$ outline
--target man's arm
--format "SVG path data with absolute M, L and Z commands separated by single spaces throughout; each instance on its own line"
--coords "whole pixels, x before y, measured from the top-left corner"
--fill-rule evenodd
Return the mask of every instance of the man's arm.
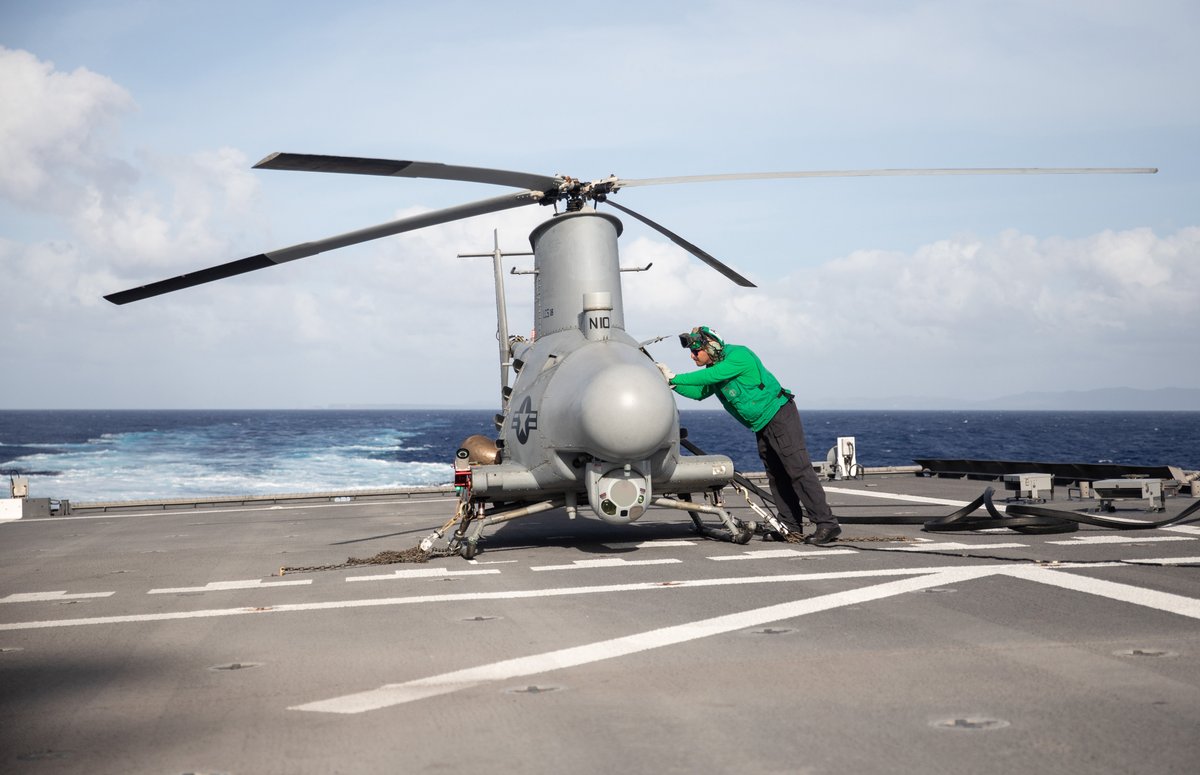
M 745 363 L 738 358 L 728 356 L 725 360 L 708 367 L 677 375 L 669 382 L 673 387 L 688 386 L 700 386 L 713 388 L 736 377 L 745 370 Z
M 714 386 L 684 385 L 680 385 L 672 381 L 671 386 L 674 391 L 685 397 L 696 400 L 702 400 L 712 395 L 715 391 Z M 679 375 L 675 375 L 677 380 Z

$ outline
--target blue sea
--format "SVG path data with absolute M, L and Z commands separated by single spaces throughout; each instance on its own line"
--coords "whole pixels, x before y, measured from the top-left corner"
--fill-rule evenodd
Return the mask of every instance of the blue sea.
M 28 475 L 31 496 L 69 499 L 76 502 L 280 494 L 445 484 L 451 482 L 453 453 L 469 434 L 494 435 L 491 410 L 167 411 L 0 411 L 0 475 Z M 1200 412 L 850 411 L 801 411 L 812 458 L 822 460 L 839 436 L 855 436 L 860 464 L 865 466 L 908 465 L 916 458 L 953 458 L 1063 462 L 1111 462 L 1135 465 L 1174 465 L 1189 470 L 1200 470 Z M 761 471 L 752 434 L 721 411 L 681 411 L 690 440 L 706 452 L 730 455 L 739 471 Z

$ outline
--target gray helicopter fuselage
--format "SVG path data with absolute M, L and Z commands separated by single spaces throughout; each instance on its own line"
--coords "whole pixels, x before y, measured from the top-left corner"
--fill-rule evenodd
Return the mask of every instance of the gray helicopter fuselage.
M 725 456 L 680 456 L 679 417 L 672 392 L 650 357 L 625 330 L 617 242 L 622 226 L 616 217 L 587 210 L 560 215 L 537 228 L 530 236 L 535 258 L 535 326 L 533 342 L 518 341 L 511 350 L 517 375 L 501 426 L 502 463 L 474 468 L 474 494 L 495 500 L 522 499 L 549 492 L 565 495 L 569 502 L 583 494 L 602 520 L 624 523 L 638 518 L 656 495 L 688 493 L 726 484 L 733 476 L 732 462 Z

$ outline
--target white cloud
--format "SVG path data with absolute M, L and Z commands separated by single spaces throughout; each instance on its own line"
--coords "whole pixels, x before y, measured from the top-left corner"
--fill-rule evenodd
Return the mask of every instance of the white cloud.
M 112 132 L 117 121 L 135 108 L 131 95 L 110 79 L 81 67 L 70 73 L 55 71 L 53 63 L 42 61 L 29 52 L 0 47 L 0 124 L 0 196 L 32 209 L 66 212 L 78 207 L 80 199 L 87 196 L 87 187 L 81 181 L 117 183 L 129 181 L 130 168 L 112 154 Z
M 74 255 L 71 273 L 57 279 L 78 278 L 86 267 L 156 271 L 225 255 L 255 217 L 254 207 L 258 186 L 244 154 L 231 148 L 197 152 L 185 159 L 150 154 L 140 163 L 122 158 L 117 143 L 121 119 L 134 108 L 129 93 L 108 78 L 83 68 L 64 74 L 28 52 L 0 47 L 0 131 L 0 195 L 17 206 L 54 213 L 67 225 L 74 244 L 70 247 L 36 248 L 27 260 L 44 279 L 47 252 Z
M 1011 231 L 985 238 L 964 237 L 923 246 L 910 254 L 863 250 L 813 269 L 797 272 L 766 288 L 740 289 L 681 253 L 657 258 L 655 270 L 663 273 L 653 289 L 640 289 L 628 294 L 627 322 L 636 327 L 641 319 L 673 332 L 706 322 L 734 341 L 752 346 L 780 376 L 804 386 L 801 392 L 813 398 L 915 394 L 986 398 L 1049 386 L 1085 388 L 1200 383 L 1200 368 L 1181 351 L 1200 328 L 1200 275 L 1193 270 L 1200 260 L 1200 228 L 1191 227 L 1163 237 L 1148 229 L 1103 233 L 1080 239 L 1037 238 Z M 679 369 L 687 366 L 680 350 L 655 351 Z M 651 250 L 637 242 L 626 253 L 648 258 Z

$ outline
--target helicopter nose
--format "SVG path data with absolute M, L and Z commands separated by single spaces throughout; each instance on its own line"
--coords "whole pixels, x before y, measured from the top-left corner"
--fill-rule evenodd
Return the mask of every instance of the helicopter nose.
M 596 455 L 609 460 L 638 460 L 647 458 L 663 446 L 674 427 L 675 408 L 673 395 L 657 370 L 647 361 L 646 365 L 627 363 L 608 366 L 593 378 L 580 399 L 581 427 Z

